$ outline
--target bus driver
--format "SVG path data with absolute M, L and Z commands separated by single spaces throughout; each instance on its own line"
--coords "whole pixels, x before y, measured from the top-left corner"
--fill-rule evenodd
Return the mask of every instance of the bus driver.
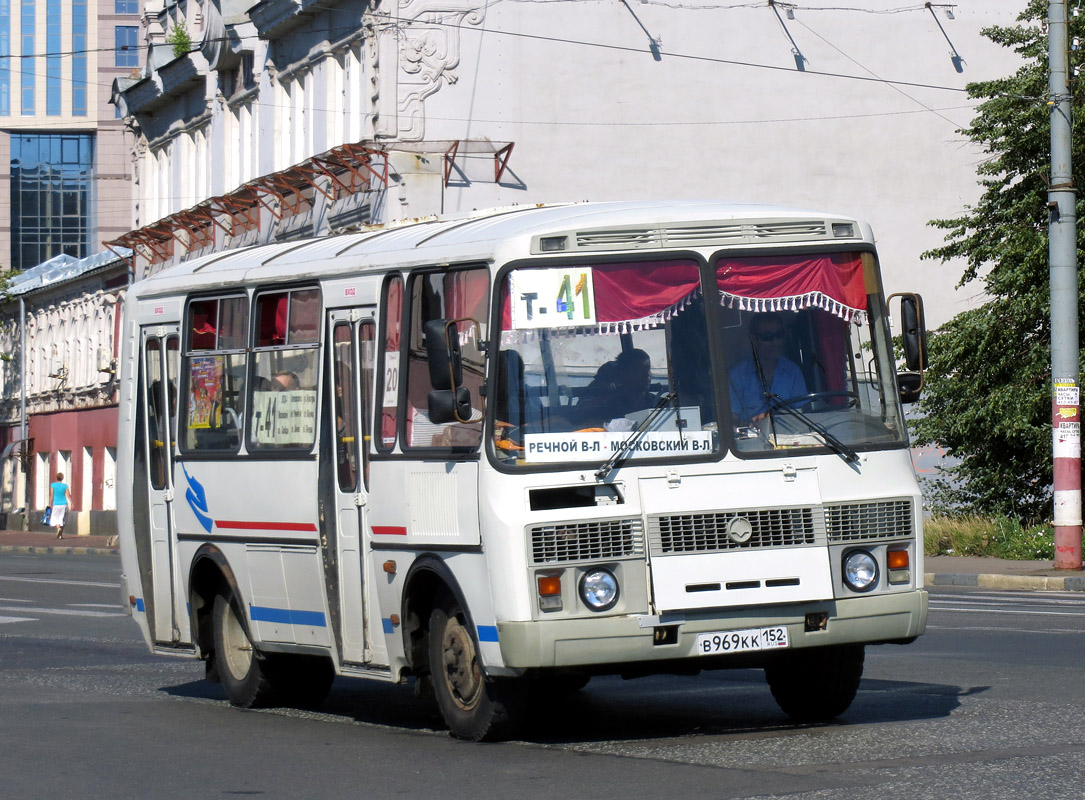
M 749 327 L 752 355 L 729 370 L 731 409 L 737 424 L 755 423 L 766 417 L 769 409 L 768 396 L 773 395 L 785 400 L 807 394 L 808 390 L 800 368 L 794 362 L 782 355 L 785 334 L 783 319 L 778 313 L 765 313 L 753 317 Z

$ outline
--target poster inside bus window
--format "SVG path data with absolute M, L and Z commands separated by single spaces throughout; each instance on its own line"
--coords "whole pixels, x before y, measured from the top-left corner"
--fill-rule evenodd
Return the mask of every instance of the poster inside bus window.
M 511 277 L 512 286 L 511 299 L 512 322 L 514 328 L 549 328 L 572 327 L 596 324 L 596 312 L 592 271 L 589 267 L 526 269 L 516 270 Z
M 220 400 L 222 379 L 222 356 L 208 356 L 206 357 L 193 357 L 190 361 L 190 394 L 188 406 L 188 429 L 206 429 L 211 427 L 212 417 Z

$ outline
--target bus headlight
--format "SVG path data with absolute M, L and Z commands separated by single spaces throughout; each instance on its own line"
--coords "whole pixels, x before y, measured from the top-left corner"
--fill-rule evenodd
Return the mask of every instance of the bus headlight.
M 597 568 L 589 571 L 583 575 L 579 583 L 579 593 L 585 605 L 592 610 L 599 612 L 608 610 L 616 604 L 619 596 L 619 587 L 617 579 L 609 570 L 602 568 Z
M 855 592 L 868 592 L 877 585 L 879 574 L 877 561 L 872 554 L 864 550 L 853 550 L 845 555 L 843 563 L 843 579 L 846 585 Z

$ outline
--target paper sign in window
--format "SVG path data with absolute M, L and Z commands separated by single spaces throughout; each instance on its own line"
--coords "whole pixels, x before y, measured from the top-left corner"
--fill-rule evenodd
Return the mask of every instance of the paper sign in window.
M 512 274 L 512 290 L 511 299 L 512 321 L 514 328 L 555 328 L 593 325 L 597 322 L 592 270 L 586 267 L 529 270 L 519 270 Z

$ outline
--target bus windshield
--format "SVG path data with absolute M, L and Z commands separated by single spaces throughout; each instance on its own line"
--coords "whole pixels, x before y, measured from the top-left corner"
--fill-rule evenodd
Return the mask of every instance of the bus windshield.
M 834 253 L 821 255 L 719 258 L 715 269 L 722 310 L 722 328 L 719 334 L 725 349 L 728 411 L 734 451 L 744 455 L 826 446 L 848 461 L 856 460 L 853 448 L 897 446 L 905 443 L 902 410 L 893 385 L 894 364 L 881 297 L 876 282 L 874 258 L 870 253 Z
M 618 451 L 623 459 L 705 457 L 727 448 L 740 456 L 794 453 L 799 449 L 824 448 L 853 462 L 856 448 L 899 446 L 905 442 L 901 408 L 893 384 L 894 363 L 877 281 L 869 290 L 866 275 L 877 275 L 872 254 L 839 254 L 715 259 L 716 286 L 704 291 L 697 262 L 681 260 L 516 269 L 509 273 L 503 287 L 502 328 L 496 366 L 494 446 L 505 463 L 605 462 Z M 709 293 L 717 310 L 706 315 L 704 297 Z M 716 384 L 723 384 L 722 409 L 716 405 Z
M 699 265 L 693 260 L 663 261 L 515 269 L 504 281 L 502 328 L 496 367 L 494 450 L 503 461 L 528 465 L 574 461 L 602 464 L 618 450 L 631 446 L 630 458 L 703 456 L 718 452 L 719 445 Z M 637 437 L 632 434 L 661 403 L 664 407 Z

